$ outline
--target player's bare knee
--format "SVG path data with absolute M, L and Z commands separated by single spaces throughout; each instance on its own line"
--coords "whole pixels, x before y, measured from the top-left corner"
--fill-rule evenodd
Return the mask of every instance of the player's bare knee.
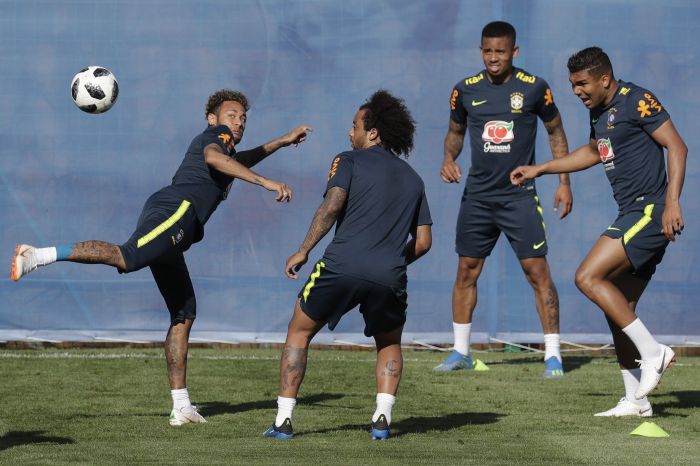
M 589 268 L 583 267 L 579 267 L 576 272 L 575 277 L 575 283 L 577 287 L 581 292 L 590 297 L 593 293 L 597 280 L 597 276 Z

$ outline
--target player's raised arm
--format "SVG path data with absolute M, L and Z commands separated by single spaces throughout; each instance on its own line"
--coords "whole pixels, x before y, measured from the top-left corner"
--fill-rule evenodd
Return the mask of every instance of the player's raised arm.
M 600 162 L 600 158 L 597 150 L 596 141 L 591 139 L 589 144 L 582 146 L 567 156 L 549 161 L 545 163 L 531 166 L 520 166 L 513 170 L 510 175 L 511 184 L 520 185 L 526 180 L 530 180 L 545 174 L 569 173 L 584 170 Z
M 235 157 L 236 161 L 249 168 L 251 168 L 282 147 L 286 147 L 292 144 L 297 145 L 305 141 L 308 137 L 308 133 L 313 131 L 313 128 L 307 125 L 300 125 L 287 133 L 251 150 L 238 152 Z
M 299 277 L 295 273 L 307 262 L 309 253 L 316 245 L 328 232 L 336 221 L 338 216 L 343 209 L 347 199 L 347 192 L 342 188 L 336 186 L 331 188 L 327 191 L 323 201 L 317 210 L 304 240 L 298 251 L 288 258 L 285 267 L 285 274 L 290 278 L 296 279 Z
M 651 134 L 655 142 L 667 149 L 667 157 L 668 185 L 666 194 L 664 211 L 662 219 L 663 227 L 662 232 L 671 241 L 675 241 L 675 235 L 680 234 L 684 227 L 684 223 L 680 203 L 680 197 L 684 181 L 688 148 L 675 128 L 670 118 Z
M 549 136 L 549 142 L 553 159 L 559 159 L 567 155 L 569 151 L 568 144 L 562 121 L 560 114 L 557 114 L 553 119 L 543 124 Z M 560 220 L 571 212 L 573 205 L 573 195 L 571 189 L 569 175 L 562 172 L 559 176 L 559 185 L 555 193 L 554 202 L 554 210 L 558 210 L 561 204 Z
M 211 143 L 204 148 L 204 159 L 209 166 L 222 173 L 260 186 L 270 191 L 275 191 L 277 195 L 276 199 L 278 202 L 285 201 L 289 202 L 292 197 L 292 189 L 283 183 L 264 178 L 238 162 L 225 155 L 220 147 L 216 143 Z

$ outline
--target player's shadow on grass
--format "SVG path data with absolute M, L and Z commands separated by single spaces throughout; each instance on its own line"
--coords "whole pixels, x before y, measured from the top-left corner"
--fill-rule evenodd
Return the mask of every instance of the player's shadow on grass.
M 270 399 L 233 404 L 225 402 L 208 402 L 198 403 L 198 410 L 204 417 L 225 414 L 234 414 L 254 410 L 277 410 L 277 399 Z M 346 395 L 341 394 L 327 393 L 321 393 L 298 398 L 297 403 L 301 405 L 317 405 L 323 402 L 342 398 Z
M 563 364 L 565 373 L 569 373 L 574 371 L 591 362 L 596 356 L 563 356 Z M 543 363 L 542 356 L 538 355 L 537 356 L 533 356 L 502 360 L 500 361 L 487 362 L 488 366 L 505 365 L 533 364 L 542 365 Z
M 65 437 L 44 436 L 44 431 L 9 431 L 0 438 L 0 451 L 2 451 L 18 446 L 43 443 L 50 444 L 72 444 L 76 443 L 73 439 Z
M 476 413 L 470 412 L 464 412 L 462 413 L 453 413 L 442 416 L 428 417 L 412 417 L 395 422 L 391 424 L 391 437 L 399 437 L 408 434 L 415 434 L 426 433 L 432 431 L 438 431 L 442 432 L 470 425 L 482 425 L 495 423 L 499 421 L 501 417 L 507 416 L 501 413 L 481 412 Z M 336 427 L 295 433 L 295 436 L 301 436 L 311 434 L 321 434 L 330 432 L 345 431 L 365 431 L 369 432 L 370 428 L 369 422 L 364 424 L 348 424 Z
M 673 416 L 678 417 L 688 417 L 688 414 L 671 413 L 666 410 L 687 409 L 700 408 L 700 391 L 695 390 L 693 391 L 673 391 L 666 394 L 660 393 L 660 395 L 667 397 L 675 397 L 676 401 L 669 400 L 658 403 L 652 403 L 654 416 L 669 417 Z

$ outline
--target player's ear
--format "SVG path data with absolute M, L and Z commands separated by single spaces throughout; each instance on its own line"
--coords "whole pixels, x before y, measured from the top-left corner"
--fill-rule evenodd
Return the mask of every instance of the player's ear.
M 516 58 L 518 56 L 519 52 L 519 46 L 515 45 L 513 49 L 513 58 Z
M 368 136 L 370 141 L 375 141 L 379 136 L 379 134 L 376 128 L 372 128 L 369 132 Z
M 207 116 L 207 121 L 210 126 L 214 126 L 218 124 L 218 120 L 217 116 L 213 113 L 209 113 Z
M 600 79 L 602 86 L 607 89 L 610 87 L 611 83 L 611 77 L 609 72 L 605 72 L 601 75 Z

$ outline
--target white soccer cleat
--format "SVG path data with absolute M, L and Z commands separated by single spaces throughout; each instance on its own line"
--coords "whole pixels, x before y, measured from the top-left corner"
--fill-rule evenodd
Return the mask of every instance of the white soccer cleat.
M 636 360 L 640 364 L 641 372 L 640 382 L 635 394 L 635 398 L 639 400 L 647 396 L 651 391 L 655 389 L 660 382 L 661 378 L 664 373 L 672 364 L 676 360 L 674 351 L 666 345 L 660 344 L 662 351 L 659 357 L 647 360 Z
M 24 244 L 16 245 L 15 254 L 12 261 L 10 277 L 14 281 L 18 281 L 23 276 L 33 271 L 38 267 L 36 255 L 36 249 L 32 246 Z
M 647 400 L 642 404 L 635 403 L 629 400 L 624 396 L 613 409 L 597 413 L 593 416 L 600 417 L 620 417 L 627 416 L 650 417 L 653 415 L 652 405 Z
M 169 424 L 172 426 L 180 426 L 184 424 L 191 423 L 207 423 L 206 419 L 197 411 L 196 406 L 188 406 L 183 408 L 177 409 L 173 408 L 170 415 L 169 420 Z

